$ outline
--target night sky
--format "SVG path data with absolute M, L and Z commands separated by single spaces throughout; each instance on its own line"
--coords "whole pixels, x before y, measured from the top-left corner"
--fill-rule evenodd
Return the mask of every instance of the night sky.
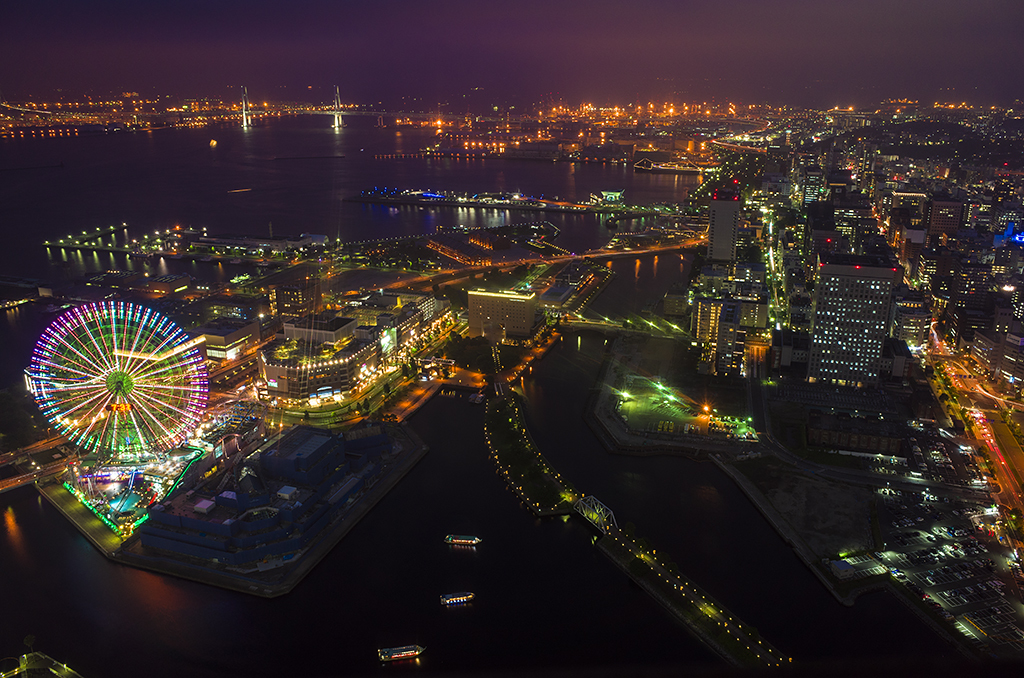
M 0 4 L 0 90 L 6 99 L 46 96 L 61 88 L 66 96 L 128 90 L 184 96 L 234 96 L 228 88 L 245 83 L 254 99 L 324 100 L 338 83 L 347 102 L 394 102 L 403 95 L 457 105 L 466 94 L 495 103 L 550 101 L 612 103 L 719 100 L 822 106 L 866 106 L 891 97 L 1007 105 L 1024 96 L 1024 2 L 1017 0 L 522 0 L 516 2 L 395 0 L 369 2 L 297 0 L 293 2 L 48 0 L 41 2 L 11 0 Z

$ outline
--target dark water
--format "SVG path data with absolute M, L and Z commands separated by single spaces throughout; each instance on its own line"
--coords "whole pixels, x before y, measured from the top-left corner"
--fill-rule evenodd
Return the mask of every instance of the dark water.
M 12 654 L 25 633 L 36 633 L 39 647 L 71 664 L 87 676 L 134 676 L 143 665 L 147 675 L 334 675 L 373 674 L 398 668 L 377 666 L 376 647 L 417 643 L 429 647 L 420 664 L 423 669 L 446 670 L 551 667 L 580 669 L 602 665 L 641 666 L 714 663 L 714 658 L 668 619 L 658 606 L 634 586 L 591 545 L 592 532 L 575 520 L 536 520 L 506 488 L 483 449 L 481 408 L 461 399 L 436 397 L 411 422 L 430 444 L 431 452 L 345 539 L 290 596 L 267 601 L 110 564 L 29 487 L 0 497 L 0 561 L 4 607 L 19 613 L 0 615 L 0 646 Z M 444 609 L 437 599 L 442 592 L 476 591 L 479 600 L 464 609 Z M 478 534 L 486 541 L 474 550 L 454 549 L 441 542 L 447 532 Z
M 410 421 L 432 450 L 291 595 L 275 600 L 258 599 L 108 563 L 30 487 L 0 496 L 0 591 L 7 613 L 0 615 L 0 646 L 13 653 L 24 634 L 35 633 L 39 647 L 71 663 L 87 676 L 132 676 L 142 667 L 157 677 L 183 671 L 200 675 L 363 675 L 399 668 L 378 666 L 373 653 L 376 646 L 418 643 L 429 648 L 419 668 L 435 670 L 559 669 L 630 668 L 675 665 L 692 669 L 716 661 L 593 547 L 591 531 L 575 520 L 535 520 L 506 488 L 482 449 L 481 408 L 461 399 L 436 397 Z M 597 495 L 681 568 L 785 652 L 803 660 L 836 662 L 855 657 L 884 661 L 951 653 L 896 600 L 884 594 L 867 595 L 852 610 L 837 604 L 731 482 L 710 464 L 670 458 L 641 459 L 606 454 L 582 419 L 583 407 L 605 343 L 601 335 L 585 334 L 577 341 L 570 335 L 541 362 L 526 382 L 532 431 L 551 462 L 580 488 Z M 477 592 L 479 601 L 464 609 L 442 609 L 436 596 L 461 589 Z M 447 532 L 480 534 L 486 541 L 474 550 L 454 550 L 440 541 Z M 108 648 L 114 642 L 130 653 L 111 653 Z
M 661 553 L 667 554 L 692 578 L 784 652 L 802 660 L 835 661 L 845 658 L 902 658 L 952 652 L 893 597 L 880 593 L 863 596 L 852 609 L 841 606 L 826 590 L 733 483 L 711 463 L 668 457 L 644 458 L 608 454 L 583 421 L 587 387 L 596 380 L 605 343 L 603 335 L 584 333 L 577 338 L 568 334 L 545 358 L 540 369 L 525 381 L 531 431 L 553 466 L 583 491 L 593 494 L 613 510 L 620 525 L 628 521 Z
M 127 222 L 131 238 L 179 224 L 216 233 L 268 234 L 296 235 L 307 231 L 349 241 L 430 233 L 439 227 L 485 225 L 548 219 L 562 228 L 561 246 L 581 252 L 605 243 L 610 234 L 600 217 L 468 208 L 431 211 L 409 206 L 366 205 L 343 200 L 378 186 L 475 192 L 520 191 L 530 195 L 582 200 L 599 191 L 625 189 L 628 201 L 642 204 L 683 199 L 698 179 L 680 175 L 634 174 L 628 166 L 616 165 L 440 158 L 375 159 L 374 155 L 416 152 L 432 140 L 434 132 L 417 128 L 374 128 L 372 119 L 355 117 L 341 130 L 330 129 L 329 116 L 307 116 L 270 121 L 249 131 L 233 126 L 54 139 L 0 141 L 0 223 L 7 247 L 0 251 L 0 269 L 17 275 L 42 277 L 109 268 L 151 267 L 153 271 L 184 269 L 200 277 L 225 277 L 214 265 L 176 261 L 144 263 L 107 255 L 43 250 L 42 241 Z M 309 158 L 341 155 L 345 158 Z M 53 265 L 67 260 L 67 267 Z
M 417 643 L 429 647 L 418 669 L 469 671 L 675 666 L 693 670 L 716 661 L 592 547 L 590 531 L 575 520 L 535 520 L 506 488 L 483 451 L 480 407 L 439 396 L 411 420 L 432 451 L 289 596 L 267 601 L 108 563 L 30 487 L 0 496 L 0 657 L 16 653 L 25 634 L 37 635 L 37 647 L 69 663 L 88 677 L 152 675 L 359 675 L 418 670 L 416 666 L 379 666 L 373 653 L 379 646 Z M 340 198 L 378 184 L 476 191 L 515 190 L 577 199 L 600 189 L 625 187 L 631 200 L 672 200 L 685 190 L 670 176 L 634 176 L 622 168 L 519 162 L 429 160 L 373 161 L 372 152 L 416 151 L 423 140 L 407 130 L 347 128 L 335 133 L 320 118 L 303 118 L 245 132 L 232 128 L 159 132 L 143 135 L 0 143 L 0 169 L 65 161 L 64 169 L 4 172 L 0 184 L 0 227 L 13 246 L 0 250 L 4 272 L 43 277 L 119 263 L 89 260 L 52 268 L 39 240 L 123 220 L 146 229 L 182 223 L 223 231 L 261 232 L 273 220 L 275 233 L 325 232 L 353 239 L 429 231 L 438 224 L 483 223 L 510 218 L 501 212 L 451 210 L 437 215 L 341 202 Z M 801 660 L 920 657 L 950 652 L 895 600 L 882 594 L 867 596 L 851 610 L 836 604 L 730 481 L 710 465 L 675 459 L 642 459 L 605 454 L 582 419 L 582 410 L 599 367 L 604 338 L 584 333 L 578 341 L 569 335 L 525 380 L 534 435 L 554 465 L 580 488 L 595 494 L 705 587 L 781 649 Z M 658 298 L 683 272 L 678 254 L 613 261 L 617 276 L 593 308 L 606 316 L 629 313 Z M 9 384 L 22 371 L 35 338 L 50 319 L 36 307 L 8 311 L 0 322 L 0 379 Z M 569 217 L 559 224 L 574 249 L 599 246 L 609 233 L 596 219 Z M 453 551 L 440 540 L 448 532 L 480 534 L 486 541 L 474 551 Z M 437 600 L 442 592 L 475 590 L 479 600 L 466 609 L 444 610 Z M 346 154 L 345 160 L 271 161 L 274 156 Z

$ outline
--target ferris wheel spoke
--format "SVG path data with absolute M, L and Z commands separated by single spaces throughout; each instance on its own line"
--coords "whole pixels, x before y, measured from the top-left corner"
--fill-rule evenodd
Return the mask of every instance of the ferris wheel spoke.
M 150 361 L 140 364 L 131 374 L 132 378 L 138 381 L 147 381 L 155 378 L 159 378 L 170 370 L 181 369 L 181 364 L 171 359 L 165 359 L 157 361 Z
M 164 444 L 176 442 L 174 434 L 165 427 L 164 427 L 159 418 L 153 415 L 153 413 L 139 402 L 138 394 L 133 393 L 129 396 L 129 400 L 133 401 L 133 408 L 131 412 L 132 421 L 137 421 L 137 415 L 146 414 L 140 417 L 149 432 L 153 443 L 160 442 Z M 158 434 L 153 428 L 151 424 L 156 424 L 161 430 L 163 434 Z
M 140 326 L 140 330 L 134 333 L 132 344 L 128 352 L 129 356 L 137 354 L 140 349 L 140 341 L 143 345 L 151 334 L 141 329 L 145 327 L 152 311 L 146 308 L 139 318 L 139 312 L 135 311 Z M 133 363 L 132 358 L 128 357 L 125 363 L 125 370 L 129 375 L 133 375 L 137 368 L 137 363 Z M 138 363 L 145 362 L 139 359 Z
M 89 417 L 88 422 L 84 429 L 81 429 L 81 439 L 94 439 L 97 446 L 101 443 L 101 439 L 105 436 L 101 433 L 98 435 L 90 435 L 98 422 L 100 422 L 101 430 L 105 431 L 108 425 L 107 418 L 92 416 L 94 417 Z
M 83 328 L 91 339 L 100 357 L 104 359 L 108 369 L 116 369 L 118 365 L 116 354 L 107 341 L 110 334 L 110 323 L 114 313 L 114 304 L 106 302 L 93 307 L 91 311 L 95 319 L 95 327 L 90 323 L 83 324 Z
M 101 361 L 105 372 L 114 369 L 116 366 L 111 364 L 109 354 L 101 345 L 101 341 L 97 341 L 92 329 L 85 325 L 83 328 L 91 343 L 92 348 L 96 350 L 94 354 L 91 350 L 90 354 L 94 355 L 97 361 Z
M 166 400 L 161 400 L 149 395 L 142 389 L 133 392 L 133 396 L 146 401 L 154 407 L 158 407 L 164 410 L 171 410 L 183 416 L 190 417 L 193 415 L 187 409 L 183 409 Z
M 85 354 L 75 346 L 67 342 L 62 342 L 62 345 L 70 351 L 75 356 L 79 357 L 81 362 L 70 359 L 66 353 L 61 354 L 62 361 L 71 362 L 81 367 L 87 374 L 98 374 L 102 369 L 102 359 L 97 356 Z
M 161 437 L 154 431 L 147 418 L 138 416 L 140 414 L 133 409 L 128 416 L 131 421 L 136 434 L 137 444 L 140 449 L 150 448 L 161 444 Z M 143 426 L 146 430 L 145 434 L 143 431 Z M 142 425 L 138 422 L 142 419 Z
M 101 381 L 97 382 L 54 382 L 53 390 L 61 392 L 73 392 L 82 391 L 87 392 L 105 388 L 104 382 Z
M 86 418 L 91 419 L 104 411 L 112 398 L 111 394 L 105 394 L 100 392 L 89 398 L 72 403 L 64 401 L 60 404 L 66 405 L 63 410 L 65 418 L 76 415 L 79 420 Z M 86 411 L 82 414 L 78 414 L 84 407 Z
M 152 369 L 142 374 L 133 377 L 138 383 L 151 384 L 169 384 L 174 385 L 177 380 L 191 380 L 192 375 L 199 370 L 187 365 L 175 364 L 168 364 L 161 367 Z M 169 383 L 168 378 L 172 378 L 175 380 Z
M 173 338 L 169 336 L 159 337 L 154 337 L 151 332 L 147 332 L 145 337 L 141 331 L 139 338 L 141 345 L 137 343 L 132 350 L 126 352 L 125 371 L 134 376 L 141 369 L 157 360 L 160 353 L 169 345 Z

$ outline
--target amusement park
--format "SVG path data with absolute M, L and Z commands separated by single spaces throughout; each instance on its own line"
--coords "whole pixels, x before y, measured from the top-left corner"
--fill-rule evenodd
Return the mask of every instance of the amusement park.
M 147 507 L 169 494 L 187 476 L 203 468 L 208 472 L 224 453 L 222 440 L 217 450 L 208 440 L 216 422 L 203 423 L 209 388 L 208 372 L 199 349 L 200 340 L 190 338 L 181 328 L 164 315 L 134 303 L 109 301 L 75 307 L 54 320 L 38 341 L 26 374 L 27 386 L 50 424 L 75 452 L 62 479 L 64 486 L 116 533 L 125 538 L 147 517 Z

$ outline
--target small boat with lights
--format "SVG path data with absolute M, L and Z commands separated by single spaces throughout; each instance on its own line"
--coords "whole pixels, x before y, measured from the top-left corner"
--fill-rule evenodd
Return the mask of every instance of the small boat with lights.
M 444 538 L 445 543 L 463 545 L 475 545 L 481 543 L 482 539 L 475 536 L 450 534 Z
M 407 659 L 411 659 L 419 656 L 426 648 L 418 645 L 408 645 L 406 646 L 387 648 L 382 648 L 378 650 L 378 654 L 380 661 L 386 662 Z
M 447 607 L 457 606 L 467 604 L 475 598 L 475 594 L 471 592 L 459 592 L 457 593 L 444 594 L 440 596 L 440 600 L 441 604 Z

